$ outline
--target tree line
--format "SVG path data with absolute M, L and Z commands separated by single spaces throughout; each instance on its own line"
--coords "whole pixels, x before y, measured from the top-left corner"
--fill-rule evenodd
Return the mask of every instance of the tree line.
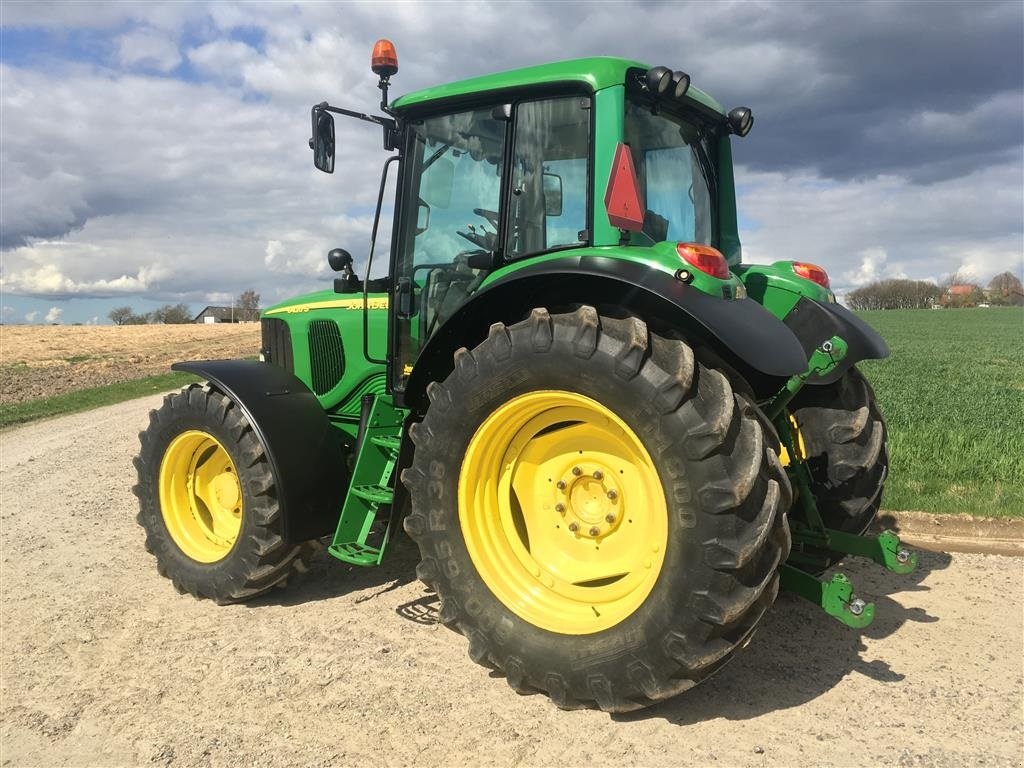
M 1009 306 L 1024 306 L 1024 291 L 1020 280 L 1008 271 L 995 276 L 985 289 L 958 272 L 941 284 L 909 279 L 889 279 L 872 282 L 847 294 L 845 298 L 847 304 L 854 310 L 907 309 L 923 309 L 938 306 L 953 308 L 975 307 L 983 304 Z
M 193 322 L 194 316 L 186 304 L 180 303 L 175 305 L 167 304 L 147 313 L 136 313 L 132 307 L 128 306 L 115 307 L 106 315 L 114 325 L 171 324 L 188 324 Z M 260 311 L 260 294 L 250 289 L 240 294 L 233 304 L 233 315 L 236 320 L 245 321 L 258 320 Z

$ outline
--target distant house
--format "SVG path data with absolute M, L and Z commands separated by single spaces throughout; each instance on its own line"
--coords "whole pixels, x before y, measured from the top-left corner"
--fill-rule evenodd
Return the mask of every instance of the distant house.
M 941 304 L 945 307 L 971 307 L 976 306 L 978 296 L 982 295 L 980 290 L 977 286 L 968 284 L 957 284 L 949 286 L 941 298 Z
M 206 306 L 195 318 L 193 322 L 200 324 L 225 323 L 241 322 L 243 313 L 237 309 L 229 306 Z

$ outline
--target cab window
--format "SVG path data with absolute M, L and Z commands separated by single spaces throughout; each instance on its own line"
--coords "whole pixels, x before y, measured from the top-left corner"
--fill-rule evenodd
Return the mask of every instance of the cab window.
M 512 258 L 585 244 L 587 240 L 587 219 L 590 119 L 589 100 L 578 96 L 569 96 L 520 103 L 517 107 L 508 218 L 506 257 Z

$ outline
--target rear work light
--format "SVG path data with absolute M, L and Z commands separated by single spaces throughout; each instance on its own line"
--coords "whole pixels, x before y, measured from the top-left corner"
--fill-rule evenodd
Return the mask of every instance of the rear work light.
M 821 267 L 815 264 L 799 262 L 793 262 L 792 265 L 793 272 L 797 275 L 818 284 L 826 289 L 830 289 L 830 280 L 825 270 Z
M 689 265 L 717 279 L 726 280 L 730 278 L 730 273 L 727 261 L 720 251 L 711 246 L 694 243 L 678 243 L 676 247 L 678 255 Z

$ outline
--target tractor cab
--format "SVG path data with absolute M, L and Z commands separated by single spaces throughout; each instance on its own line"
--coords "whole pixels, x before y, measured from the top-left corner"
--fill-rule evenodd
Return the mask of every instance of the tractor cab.
M 432 375 L 453 350 L 435 335 L 452 319 L 480 312 L 469 307 L 477 300 L 488 302 L 495 318 L 511 318 L 529 299 L 571 303 L 573 296 L 548 296 L 560 281 L 554 271 L 547 286 L 537 285 L 537 295 L 517 301 L 488 289 L 515 274 L 544 273 L 546 263 L 561 276 L 573 259 L 604 260 L 613 272 L 641 259 L 656 273 L 674 276 L 683 268 L 682 282 L 716 297 L 744 298 L 744 287 L 727 266 L 740 261 L 729 136 L 747 134 L 753 122 L 749 108 L 739 108 L 728 115 L 716 101 L 691 85 L 688 74 L 623 59 L 601 57 L 564 62 L 467 80 L 406 95 L 386 107 L 385 143 L 396 152 L 397 195 L 389 269 L 390 283 L 389 385 L 400 404 L 421 402 L 426 381 L 412 375 L 422 357 Z M 331 112 L 349 113 L 325 104 L 314 108 L 314 157 L 333 157 Z M 775 346 L 790 366 L 804 363 L 791 339 L 779 338 Z

